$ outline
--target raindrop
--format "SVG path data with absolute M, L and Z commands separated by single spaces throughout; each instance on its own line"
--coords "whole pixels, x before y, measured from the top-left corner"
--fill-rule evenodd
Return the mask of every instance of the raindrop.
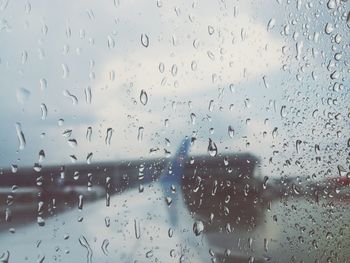
M 269 88 L 269 84 L 267 83 L 266 76 L 263 76 L 263 81 L 265 88 L 269 89 L 267 88 Z
M 334 28 L 332 24 L 331 23 L 327 23 L 325 27 L 325 33 L 327 34 L 331 34 L 333 32 Z
M 216 156 L 218 151 L 217 148 L 216 144 L 209 138 L 208 152 L 210 156 L 214 157 Z
M 71 94 L 68 90 L 64 90 L 63 93 L 64 96 L 70 98 L 72 100 L 72 104 L 75 105 L 79 104 L 78 103 L 78 99 L 75 95 Z
M 301 140 L 297 140 L 296 143 L 296 152 L 299 153 L 300 152 L 300 148 L 302 141 Z
M 26 142 L 24 134 L 21 128 L 21 124 L 17 122 L 15 126 L 16 128 L 16 132 L 19 144 L 18 148 L 21 150 L 23 150 L 26 144 Z
M 39 82 L 40 82 L 40 88 L 41 90 L 45 90 L 47 87 L 47 82 L 45 78 L 41 78 Z
M 77 157 L 74 155 L 70 155 L 70 159 L 72 163 L 75 163 L 77 161 Z
M 202 221 L 198 220 L 199 221 L 195 221 L 193 225 L 193 231 L 196 236 L 199 236 L 204 230 L 204 225 Z
M 170 207 L 170 206 L 172 203 L 172 198 L 170 197 L 166 197 L 165 200 L 166 202 L 168 207 Z
M 71 136 L 72 132 L 72 130 L 70 129 L 65 130 L 62 134 L 63 136 L 68 138 L 69 137 Z
M 214 101 L 212 100 L 210 100 L 208 109 L 211 113 L 213 111 L 214 103 Z
M 112 128 L 108 128 L 106 134 L 105 142 L 107 146 L 108 145 L 109 146 L 110 145 L 113 131 Z
M 269 179 L 268 175 L 267 177 L 266 175 L 263 180 L 263 189 L 265 190 L 267 187 L 267 183 Z
M 108 229 L 110 226 L 110 217 L 106 216 L 108 217 L 105 217 L 104 222 L 105 220 L 105 225 Z
M 28 54 L 27 51 L 23 50 L 25 51 L 22 51 L 21 59 L 21 63 L 24 64 L 26 63 L 28 58 Z
M 143 139 L 144 128 L 142 126 L 138 128 L 138 134 L 137 138 L 140 143 Z
M 191 124 L 194 125 L 195 125 L 196 121 L 196 115 L 193 113 L 190 114 Z
M 14 164 L 13 165 L 12 163 L 11 168 L 12 173 L 16 173 L 18 170 L 18 165 Z
M 39 158 L 38 162 L 40 163 L 44 161 L 43 160 L 45 159 L 45 154 L 44 150 L 40 150 L 39 153 Z
M 141 34 L 141 44 L 145 47 L 147 48 L 149 45 L 149 38 L 147 34 Z
M 282 106 L 280 110 L 280 115 L 283 119 L 284 118 L 288 115 L 287 114 L 286 106 Z
M 115 46 L 115 42 L 113 38 L 109 35 L 108 34 L 107 40 L 107 44 L 109 49 L 113 49 Z
M 337 79 L 338 79 L 340 75 L 338 71 L 337 72 L 336 70 L 332 72 L 330 76 L 330 77 L 332 80 Z
M 93 153 L 91 152 L 89 153 L 88 154 L 86 158 L 86 160 L 87 164 L 91 164 L 91 162 L 93 157 Z
M 228 134 L 230 138 L 233 138 L 234 136 L 234 129 L 230 124 L 228 127 Z
M 169 228 L 168 231 L 168 237 L 171 238 L 173 237 L 174 231 L 172 228 Z
M 153 251 L 151 250 L 146 253 L 146 258 L 152 258 L 153 256 Z
M 135 235 L 136 239 L 139 239 L 141 235 L 140 229 L 140 225 L 138 221 L 135 219 L 134 220 L 134 227 Z
M 268 250 L 268 241 L 265 237 L 264 242 L 264 251 L 267 252 Z
M 18 88 L 16 92 L 16 96 L 19 103 L 24 104 L 29 98 L 31 94 L 30 91 L 22 87 L 20 88 Z
M 89 85 L 85 90 L 85 94 L 86 102 L 89 104 L 91 104 L 92 94 L 91 88 Z
M 209 25 L 208 27 L 208 31 L 209 35 L 212 35 L 214 32 L 214 28 L 213 27 Z
M 44 120 L 45 120 L 47 116 L 47 110 L 48 112 L 47 107 L 43 102 L 40 106 L 41 108 L 41 119 Z
M 346 176 L 347 174 L 347 172 L 343 166 L 339 165 L 337 167 L 339 176 Z
M 35 163 L 33 169 L 35 170 L 33 171 L 40 172 L 42 170 L 42 166 L 38 163 Z
M 107 256 L 109 252 L 108 251 L 109 241 L 108 239 L 104 239 L 101 246 L 102 252 Z
M 60 65 L 62 66 L 63 73 L 62 78 L 64 78 L 64 79 L 68 78 L 69 74 L 69 69 L 67 65 L 65 64 Z
M 299 41 L 301 42 L 297 42 L 296 45 L 296 59 L 299 60 L 300 60 L 303 46 L 303 41 Z
M 327 4 L 327 7 L 330 9 L 335 9 L 336 7 L 336 1 L 334 0 L 329 0 Z
M 86 249 L 87 253 L 87 263 L 92 263 L 92 257 L 93 253 L 91 248 L 88 242 L 84 236 L 80 236 L 79 241 L 80 245 L 84 247 Z
M 160 63 L 158 67 L 160 72 L 160 73 L 164 73 L 165 69 L 165 67 L 164 63 Z
M 92 127 L 88 127 L 87 129 L 86 136 L 87 141 L 91 142 L 92 131 Z
M 45 221 L 43 217 L 42 216 L 38 216 L 37 219 L 37 224 L 40 226 L 44 226 L 45 225 Z
M 274 18 L 271 18 L 268 23 L 267 28 L 268 31 L 274 28 L 276 21 Z
M 63 126 L 64 122 L 64 119 L 59 119 L 58 122 L 58 126 Z
M 84 204 L 83 199 L 83 195 L 79 195 L 78 198 L 78 209 L 81 210 L 83 209 L 83 202 Z
M 144 105 L 146 105 L 148 101 L 148 96 L 146 92 L 144 92 L 146 91 L 142 89 L 140 95 L 140 102 Z
M 68 142 L 69 146 L 73 147 L 71 148 L 77 147 L 77 143 L 76 139 L 69 139 Z
M 278 135 L 278 129 L 279 128 L 275 127 L 272 132 L 272 138 L 276 138 Z
M 2 253 L 0 257 L 0 262 L 4 263 L 8 263 L 9 261 L 10 256 L 10 252 L 9 251 L 5 251 L 7 252 Z

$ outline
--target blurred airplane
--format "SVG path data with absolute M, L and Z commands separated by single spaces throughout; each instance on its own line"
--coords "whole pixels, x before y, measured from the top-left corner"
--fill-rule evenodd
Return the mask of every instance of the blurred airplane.
M 36 261 L 41 262 L 46 258 L 72 262 L 107 262 L 116 260 L 122 262 L 216 262 L 264 262 L 259 256 L 262 252 L 250 250 L 249 254 L 227 249 L 227 238 L 232 238 L 226 235 L 236 227 L 236 231 L 245 232 L 259 223 L 263 203 L 259 187 L 261 180 L 254 177 L 258 160 L 249 154 L 237 155 L 224 158 L 222 163 L 217 160 L 204 157 L 188 158 L 190 139 L 186 138 L 182 142 L 177 153 L 170 162 L 161 161 L 136 164 L 138 174 L 132 179 L 124 173 L 131 164 L 88 167 L 69 167 L 51 168 L 38 171 L 36 177 L 29 173 L 14 174 L 2 173 L 2 193 L 8 196 L 5 211 L 5 222 L 1 223 L 3 230 L 7 228 L 11 231 L 1 233 L 0 246 L 4 251 L 3 259 L 9 258 L 11 262 Z M 89 204 L 83 204 L 88 199 L 96 200 Z M 27 224 L 36 218 L 38 224 Z M 92 173 L 99 175 L 93 181 Z M 11 186 L 10 193 L 3 190 Z
M 178 150 L 173 159 L 124 162 L 115 164 L 107 163 L 42 168 L 36 165 L 33 170 L 3 171 L 0 177 L 0 195 L 7 203 L 1 203 L 2 219 L 0 225 L 2 232 L 0 239 L 0 247 L 3 251 L 2 262 L 42 262 L 46 259 L 64 262 L 151 262 L 265 262 L 269 261 L 266 245 L 253 247 L 254 238 L 264 236 L 273 238 L 274 234 L 272 230 L 263 226 L 266 221 L 266 212 L 270 210 L 272 202 L 286 196 L 299 197 L 314 196 L 334 183 L 344 186 L 349 185 L 349 180 L 337 178 L 302 187 L 299 179 L 290 177 L 279 180 L 271 180 L 259 174 L 259 160 L 250 154 L 234 154 L 222 157 L 188 156 L 191 140 L 187 138 L 182 141 Z

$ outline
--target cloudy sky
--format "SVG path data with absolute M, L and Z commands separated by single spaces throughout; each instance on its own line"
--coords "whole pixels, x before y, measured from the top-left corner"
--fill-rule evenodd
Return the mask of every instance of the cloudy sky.
M 198 139 L 192 149 L 192 154 L 207 154 L 208 140 L 212 139 L 218 147 L 218 154 L 224 155 L 233 152 L 250 152 L 261 158 L 263 171 L 273 176 L 315 168 L 315 156 L 322 156 L 323 163 L 315 173 L 327 169 L 330 155 L 346 156 L 347 129 L 349 123 L 347 90 L 349 67 L 349 28 L 346 23 L 348 3 L 334 0 L 334 6 L 326 1 L 315 2 L 274 0 L 268 1 L 137 1 L 125 0 L 57 2 L 37 1 L 26 2 L 2 0 L 0 7 L 0 69 L 1 101 L 0 164 L 5 170 L 13 165 L 30 166 L 39 161 L 39 150 L 44 150 L 46 158 L 42 165 L 71 163 L 73 154 L 79 163 L 85 163 L 89 153 L 93 153 L 92 162 L 149 158 L 153 156 L 166 157 L 165 150 L 173 154 L 184 135 L 194 136 Z M 27 144 L 20 148 L 18 137 L 22 130 Z M 106 143 L 107 129 L 112 131 L 111 143 Z M 89 126 L 92 131 L 90 141 L 85 137 Z M 141 91 L 146 92 L 148 100 L 140 100 Z M 234 136 L 229 137 L 228 126 L 234 128 Z M 315 144 L 320 145 L 320 153 L 315 152 Z M 302 141 L 296 152 L 296 140 Z M 286 159 L 292 163 L 291 167 L 286 166 Z M 336 160 L 343 164 L 345 158 Z M 141 130 L 144 136 L 137 136 Z

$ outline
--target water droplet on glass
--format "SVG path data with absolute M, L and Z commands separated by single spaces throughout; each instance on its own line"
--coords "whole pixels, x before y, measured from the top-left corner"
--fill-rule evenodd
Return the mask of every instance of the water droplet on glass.
M 339 176 L 346 176 L 347 175 L 347 171 L 346 170 L 343 166 L 339 165 L 337 167 Z
M 268 31 L 274 28 L 276 21 L 274 18 L 271 18 L 268 23 L 267 25 L 267 29 Z
M 146 253 L 146 258 L 152 258 L 153 256 L 153 251 L 151 250 Z
M 44 120 L 46 119 L 48 110 L 47 111 L 47 106 L 43 103 L 40 105 L 41 109 L 41 119 Z
M 199 236 L 204 230 L 204 225 L 202 221 L 198 220 L 199 221 L 195 221 L 193 225 L 193 231 L 196 236 Z
M 138 221 L 139 220 L 134 219 L 134 227 L 135 235 L 136 239 L 139 239 L 141 235 L 140 229 L 140 225 Z
M 210 156 L 214 157 L 216 156 L 218 151 L 217 148 L 216 144 L 212 141 L 213 140 L 209 138 L 208 152 Z
M 111 37 L 113 36 L 108 35 L 107 40 L 107 45 L 109 49 L 113 49 L 115 46 L 115 42 L 113 38 Z
M 334 28 L 332 24 L 331 23 L 327 23 L 325 27 L 325 33 L 327 34 L 331 34 L 333 32 Z
M 16 126 L 16 132 L 19 144 L 18 149 L 23 150 L 26 144 L 26 142 L 24 134 L 21 128 L 21 124 L 20 123 L 16 123 L 15 128 Z
M 214 101 L 212 100 L 210 100 L 208 109 L 211 113 L 213 111 L 214 103 Z
M 301 140 L 297 140 L 296 143 L 296 152 L 299 153 L 300 152 L 300 148 L 302 141 Z
M 88 127 L 87 129 L 86 136 L 87 141 L 91 142 L 92 131 L 92 127 Z
M 79 195 L 78 198 L 78 209 L 81 210 L 83 209 L 83 202 L 84 204 L 83 199 L 83 195 Z
M 76 140 L 77 139 L 69 139 L 68 142 L 69 146 L 71 146 L 73 148 L 77 147 L 77 143 L 78 144 Z
M 228 127 L 228 134 L 230 138 L 233 138 L 234 136 L 234 129 L 230 124 Z
M 282 106 L 280 110 L 280 115 L 283 119 L 284 118 L 288 115 L 287 114 L 286 106 Z
M 63 136 L 67 138 L 71 136 L 72 132 L 72 130 L 70 129 L 65 130 L 62 134 Z
M 87 164 L 91 164 L 91 162 L 93 157 L 93 153 L 91 152 L 89 153 L 88 154 L 86 158 L 86 160 Z
M 23 104 L 28 100 L 31 94 L 32 93 L 28 90 L 22 87 L 20 88 L 18 88 L 16 92 L 16 96 L 18 101 L 19 102 Z
M 296 43 L 296 59 L 299 60 L 300 60 L 302 52 L 303 46 L 303 41 L 300 41 Z
M 138 130 L 138 134 L 137 138 L 140 143 L 143 139 L 144 128 L 143 127 L 139 127 Z
M 16 173 L 18 170 L 18 165 L 14 164 L 13 165 L 12 163 L 11 168 L 12 173 Z
M 168 231 L 168 237 L 171 238 L 173 237 L 174 231 L 172 228 L 169 228 Z
M 92 259 L 93 253 L 91 248 L 88 242 L 84 236 L 80 236 L 79 238 L 79 242 L 81 246 L 82 246 L 86 249 L 87 253 L 87 263 L 92 263 Z
M 194 125 L 195 125 L 196 119 L 196 115 L 193 113 L 190 114 L 191 124 Z
M 263 189 L 265 190 L 267 188 L 267 184 L 269 177 L 268 176 L 264 176 L 263 183 Z
M 1 254 L 0 258 L 0 262 L 5 263 L 9 263 L 10 253 L 9 251 L 5 251 L 5 252 Z
M 279 128 L 275 127 L 272 132 L 272 138 L 276 138 L 278 134 L 278 129 Z
M 149 45 L 149 38 L 147 34 L 141 34 L 141 44 L 145 47 L 147 48 Z
M 71 94 L 68 90 L 64 90 L 63 93 L 64 96 L 70 98 L 72 100 L 72 104 L 75 105 L 79 104 L 78 103 L 78 99 L 75 95 Z
M 106 134 L 105 142 L 107 146 L 108 145 L 109 146 L 110 145 L 113 131 L 112 128 L 108 128 Z
M 336 7 L 336 1 L 334 0 L 329 0 L 327 4 L 327 7 L 330 9 L 335 9 Z
M 63 126 L 64 122 L 64 119 L 59 119 L 58 122 L 58 126 Z
M 146 105 L 148 101 L 148 96 L 146 92 L 144 92 L 146 91 L 142 89 L 140 95 L 140 102 L 144 105 Z
M 109 252 L 108 251 L 109 241 L 108 239 L 104 239 L 101 246 L 102 252 L 107 256 Z
M 45 154 L 44 150 L 40 150 L 39 153 L 39 158 L 38 162 L 41 163 L 43 162 L 45 158 Z
M 85 94 L 86 102 L 89 104 L 91 104 L 92 94 L 91 88 L 89 85 L 85 90 Z
M 269 89 L 267 88 L 269 88 L 269 84 L 267 82 L 266 76 L 263 76 L 263 81 L 265 88 Z
M 170 197 L 166 197 L 165 199 L 167 206 L 170 206 L 172 203 L 172 198 Z
M 40 81 L 40 88 L 41 90 L 45 90 L 47 87 L 47 82 L 45 78 L 41 78 L 43 79 L 40 79 L 39 83 Z
M 214 32 L 214 28 L 213 27 L 209 25 L 208 27 L 208 31 L 209 35 L 212 35 Z
M 62 69 L 63 73 L 62 78 L 64 78 L 64 79 L 68 78 L 69 74 L 69 69 L 67 65 L 65 64 L 60 65 L 62 66 Z

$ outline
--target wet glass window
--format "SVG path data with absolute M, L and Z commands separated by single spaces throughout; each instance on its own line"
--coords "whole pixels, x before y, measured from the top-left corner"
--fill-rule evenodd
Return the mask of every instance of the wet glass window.
M 348 262 L 350 255 L 350 135 L 349 58 L 350 38 L 350 5 L 348 0 L 198 0 L 180 1 L 176 0 L 36 1 L 0 0 L 0 262 L 9 262 L 259 262 Z

